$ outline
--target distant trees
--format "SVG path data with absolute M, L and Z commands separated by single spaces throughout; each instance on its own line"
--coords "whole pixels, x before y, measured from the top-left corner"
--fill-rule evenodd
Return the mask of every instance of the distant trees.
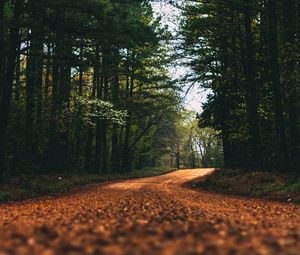
M 296 1 L 275 1 L 271 0 L 259 1 L 254 0 L 250 1 L 235 0 L 231 1 L 209 1 L 194 0 L 187 1 L 183 9 L 183 17 L 181 29 L 182 43 L 179 51 L 185 58 L 185 64 L 194 71 L 185 80 L 200 83 L 202 87 L 210 89 L 212 93 L 204 107 L 204 111 L 200 117 L 202 127 L 211 126 L 221 131 L 224 151 L 224 161 L 226 167 L 231 167 L 263 169 L 276 169 L 287 173 L 296 172 L 300 173 L 300 145 L 299 136 L 300 128 L 299 115 L 300 111 L 299 36 L 299 12 L 300 4 Z
M 163 123 L 164 127 L 161 131 L 160 135 L 160 139 L 166 148 L 169 154 L 164 156 L 164 160 L 168 162 L 172 168 L 196 168 L 219 167 L 223 167 L 223 156 L 222 141 L 219 132 L 211 128 L 199 128 L 199 124 L 194 112 L 184 111 L 183 112 L 177 113 L 170 119 L 165 119 Z
M 83 170 L 98 173 L 128 171 L 149 166 L 155 166 L 156 162 L 143 158 L 144 153 L 152 153 L 161 156 L 161 149 L 150 145 L 163 119 L 171 110 L 175 112 L 178 102 L 177 88 L 170 83 L 166 66 L 168 62 L 166 43 L 170 35 L 160 27 L 159 20 L 154 18 L 151 6 L 147 1 L 130 1 L 80 0 L 76 1 L 62 0 L 47 1 L 43 0 L 7 0 L 0 3 L 0 160 L 1 176 L 20 173 L 24 174 Z M 146 149 L 143 144 L 149 145 Z

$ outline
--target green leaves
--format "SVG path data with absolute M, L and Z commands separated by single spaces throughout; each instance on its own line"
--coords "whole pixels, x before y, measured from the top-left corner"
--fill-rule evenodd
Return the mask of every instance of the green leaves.
M 108 120 L 120 125 L 125 125 L 125 121 L 127 117 L 127 111 L 123 110 L 116 110 L 113 104 L 109 102 L 98 99 L 89 99 L 82 97 L 80 98 L 79 98 L 78 102 L 83 111 L 82 112 L 83 119 L 90 125 L 95 125 L 98 120 Z

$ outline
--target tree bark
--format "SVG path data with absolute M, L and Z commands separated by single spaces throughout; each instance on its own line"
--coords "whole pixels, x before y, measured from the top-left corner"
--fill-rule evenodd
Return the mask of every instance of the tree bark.
M 57 163 L 58 162 L 57 157 L 57 145 L 58 141 L 57 137 L 58 115 L 58 90 L 60 78 L 60 67 L 59 63 L 60 61 L 61 43 L 59 39 L 58 40 L 59 36 L 60 35 L 56 34 L 56 38 L 55 45 L 53 45 L 54 56 L 53 57 L 52 80 L 52 95 L 51 102 L 50 121 L 49 128 L 48 161 L 48 168 L 52 171 L 56 169 Z
M 282 93 L 281 89 L 280 76 L 280 71 L 278 49 L 278 27 L 276 8 L 276 1 L 272 0 L 269 0 L 267 4 L 268 15 L 269 23 L 269 46 L 270 62 L 271 80 L 274 96 L 275 120 L 276 133 L 277 143 L 278 141 L 276 157 L 277 163 L 277 169 L 283 171 L 287 171 L 289 168 L 289 162 L 287 152 L 286 138 L 285 129 L 285 123 L 283 113 Z
M 87 171 L 91 171 L 92 165 L 91 167 L 92 151 L 92 147 L 94 135 L 94 128 L 90 125 L 89 125 L 87 133 L 87 139 L 85 155 L 85 170 Z M 98 72 L 95 72 L 95 69 L 94 72 L 94 78 L 92 92 L 92 98 L 94 98 L 96 94 L 96 90 L 98 94 L 97 86 Z M 95 168 L 100 166 L 94 166 L 94 169 L 97 169 Z M 96 153 L 96 158 L 97 156 L 97 151 Z M 96 163 L 96 160 L 95 161 Z
M 6 0 L 2 0 L 0 3 L 0 103 L 2 99 L 3 88 L 4 70 L 5 66 L 4 65 L 6 56 L 5 52 L 4 37 L 4 11 Z
M 128 116 L 126 120 L 125 128 L 124 147 L 123 145 L 122 168 L 124 170 L 131 171 L 132 169 L 132 162 L 131 164 L 132 158 L 130 144 L 131 125 L 132 119 L 130 109 L 128 112 Z M 133 63 L 131 63 L 131 71 L 130 68 L 129 57 L 130 57 L 128 53 L 127 57 L 128 65 L 127 63 L 127 68 L 126 89 L 126 100 L 129 101 L 133 94 L 134 84 L 134 75 L 135 69 L 134 71 Z M 132 59 L 134 56 L 134 54 L 132 54 Z
M 107 135 L 107 120 L 103 120 L 102 123 L 102 171 L 105 173 L 109 172 L 108 171 L 108 154 Z M 108 51 L 106 50 L 104 50 L 103 54 L 103 58 L 105 58 L 105 65 L 103 66 L 104 74 L 103 94 L 103 98 L 106 102 L 108 99 L 108 91 L 109 87 L 108 74 Z
M 179 169 L 180 169 L 180 152 L 176 152 L 175 157 L 176 155 L 176 168 Z
M 102 170 L 102 162 L 103 146 L 102 142 L 103 142 L 102 138 L 103 128 L 103 120 L 97 120 L 96 129 L 96 147 L 95 164 L 94 168 L 96 172 L 101 172 Z M 97 98 L 101 100 L 103 96 L 104 77 L 103 76 L 105 75 L 103 71 L 100 79 L 99 75 L 100 77 L 99 72 L 100 72 L 98 56 L 97 61 L 98 59 L 98 61 L 95 66 L 94 72 L 96 73 L 95 78 L 97 82 Z M 105 62 L 102 58 L 102 64 L 105 65 Z M 95 54 L 99 55 L 99 52 Z M 99 50 L 100 49 L 96 50 L 98 52 Z
M 261 166 L 260 140 L 259 127 L 258 106 L 257 99 L 256 84 L 254 66 L 254 54 L 253 37 L 251 25 L 252 23 L 251 14 L 252 6 L 252 2 L 250 1 L 246 5 L 244 13 L 244 22 L 246 38 L 246 59 L 245 72 L 246 80 L 247 96 L 248 118 L 248 122 L 249 126 L 248 130 L 249 136 L 249 161 L 248 163 L 250 168 L 260 168 Z
M 119 149 L 118 132 L 118 124 L 114 123 L 113 122 L 112 139 L 111 162 L 111 172 L 118 172 L 120 167 Z M 114 68 L 114 79 L 112 91 L 112 101 L 115 106 L 117 105 L 119 97 L 119 51 L 117 47 L 114 51 L 114 57 L 116 61 Z
M 22 12 L 22 8 L 23 0 L 15 0 L 13 19 L 14 21 L 11 27 L 9 38 L 9 47 L 7 59 L 7 63 L 6 74 L 4 78 L 3 87 L 3 97 L 1 102 L 0 113 L 0 180 L 1 182 L 3 177 L 5 166 L 5 159 L 7 140 L 7 132 L 10 112 L 12 89 L 16 64 L 16 59 L 18 54 L 19 36 L 20 17 Z
M 59 171 L 63 171 L 69 168 L 70 144 L 70 118 L 71 114 L 70 109 L 71 87 L 71 65 L 70 61 L 72 54 L 72 48 L 66 34 L 64 34 L 62 44 L 63 45 L 61 54 L 63 57 L 62 59 L 60 80 L 59 93 L 59 118 L 60 126 L 58 135 L 59 137 L 58 156 L 60 164 Z
M 288 115 L 289 135 L 289 144 L 290 164 L 291 170 L 295 171 L 296 169 L 300 169 L 300 159 L 299 161 L 300 149 L 298 148 L 299 142 L 299 131 L 297 126 L 299 115 L 297 108 L 297 88 L 296 69 L 296 64 L 297 60 L 294 53 L 297 48 L 296 41 L 296 6 L 296 2 L 293 0 L 287 1 L 282 1 L 284 8 L 284 18 L 283 22 L 284 32 L 283 36 L 284 46 L 284 60 L 285 65 L 284 76 L 285 86 L 287 90 Z
M 80 104 L 76 103 L 77 112 L 76 116 L 76 120 L 75 137 L 72 139 L 75 139 L 75 147 L 74 166 L 80 170 L 80 166 L 79 157 L 82 151 L 82 124 L 81 119 L 82 111 L 82 107 Z M 82 96 L 84 83 L 83 76 L 83 64 L 84 66 L 83 59 L 83 44 L 81 44 L 80 48 L 79 59 L 80 63 L 79 64 L 79 74 L 78 89 L 77 93 L 80 98 Z

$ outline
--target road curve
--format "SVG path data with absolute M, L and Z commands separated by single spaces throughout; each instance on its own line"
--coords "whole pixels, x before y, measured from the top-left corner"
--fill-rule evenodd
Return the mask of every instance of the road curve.
M 182 185 L 211 173 L 214 169 L 199 169 L 195 170 L 184 170 L 157 177 L 138 179 L 90 186 L 77 192 L 54 198 L 37 199 L 29 201 L 7 205 L 0 205 L 0 255 L 16 254 L 21 255 L 79 255 L 83 254 L 100 255 L 120 255 L 124 254 L 133 255 L 150 255 L 154 254 L 173 255 L 197 254 L 210 255 L 226 254 L 230 255 L 239 254 L 251 255 L 255 254 L 268 255 L 278 254 L 289 255 L 300 254 L 300 206 L 289 204 L 227 196 L 201 191 L 192 190 Z

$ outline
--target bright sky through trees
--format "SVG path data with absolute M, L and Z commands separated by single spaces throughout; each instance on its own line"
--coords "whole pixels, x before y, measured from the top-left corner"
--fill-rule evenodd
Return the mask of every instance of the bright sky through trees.
M 197 112 L 202 112 L 202 103 L 207 101 L 207 96 L 209 92 L 199 88 L 198 84 L 194 84 L 191 88 L 191 84 L 187 84 L 184 89 L 183 94 L 185 101 L 185 107 L 190 110 Z M 175 35 L 178 30 L 178 23 L 180 14 L 180 10 L 172 6 L 171 4 L 159 2 L 152 3 L 155 12 L 162 17 L 162 23 L 167 25 L 172 33 Z M 186 74 L 189 71 L 183 67 L 177 66 L 170 68 L 171 75 L 174 79 L 178 79 Z

